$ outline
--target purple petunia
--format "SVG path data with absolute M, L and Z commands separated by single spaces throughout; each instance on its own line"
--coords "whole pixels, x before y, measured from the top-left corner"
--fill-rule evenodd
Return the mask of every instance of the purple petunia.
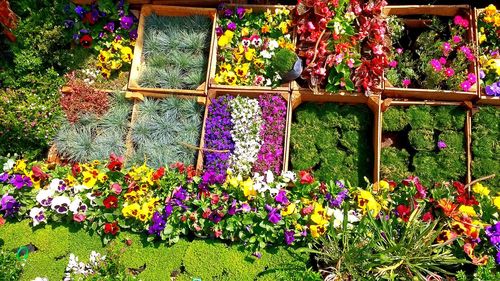
M 497 224 L 491 225 L 486 227 L 485 230 L 486 235 L 488 238 L 489 243 L 497 250 L 496 259 L 497 264 L 500 264 L 500 222 L 495 223 Z
M 291 245 L 294 241 L 295 239 L 294 235 L 296 233 L 292 230 L 285 230 L 284 233 L 284 239 L 287 245 Z
M 486 95 L 491 96 L 500 96 L 500 82 L 495 82 L 497 83 L 492 83 L 492 84 L 485 87 L 485 89 Z
M 230 9 L 225 9 L 224 12 L 224 16 L 227 17 L 231 17 L 233 15 L 233 11 Z
M 148 233 L 151 235 L 155 234 L 158 235 L 163 231 L 166 226 L 166 222 L 160 212 L 157 211 L 153 214 L 152 219 L 152 223 L 149 227 L 148 229 Z

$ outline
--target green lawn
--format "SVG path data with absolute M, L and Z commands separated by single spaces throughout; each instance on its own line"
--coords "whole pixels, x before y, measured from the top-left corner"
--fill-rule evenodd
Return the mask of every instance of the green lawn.
M 146 269 L 138 275 L 138 279 L 147 280 L 170 280 L 171 275 L 176 276 L 176 280 L 192 280 L 198 278 L 202 280 L 275 280 L 295 278 L 299 280 L 305 269 L 309 258 L 307 254 L 297 252 L 291 248 L 281 247 L 271 248 L 264 252 L 261 259 L 254 258 L 249 252 L 241 250 L 236 244 L 231 246 L 212 240 L 197 240 L 193 241 L 181 240 L 175 245 L 169 246 L 163 243 L 151 243 L 145 242 L 145 235 L 122 233 L 117 238 L 118 242 L 129 238 L 132 242 L 130 246 L 120 243 L 125 249 L 123 261 L 127 267 L 136 268 L 146 264 Z M 97 235 L 89 235 L 86 231 L 62 225 L 45 225 L 32 229 L 29 222 L 27 220 L 17 223 L 7 223 L 0 228 L 0 250 L 14 250 L 31 242 L 40 250 L 30 254 L 24 268 L 21 280 L 31 280 L 38 276 L 46 277 L 50 280 L 61 280 L 71 252 L 85 262 L 92 250 L 105 253 L 105 246 Z

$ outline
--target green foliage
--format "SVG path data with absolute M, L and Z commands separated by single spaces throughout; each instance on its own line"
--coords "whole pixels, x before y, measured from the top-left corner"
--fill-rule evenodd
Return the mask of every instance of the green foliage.
M 172 89 L 196 89 L 205 79 L 207 68 L 210 43 L 212 22 L 210 18 L 198 15 L 182 17 L 158 16 L 155 13 L 146 18 L 145 30 L 144 35 L 143 58 L 145 64 L 141 72 L 139 83 L 142 87 Z
M 129 120 L 132 110 L 132 104 L 120 93 L 115 93 L 110 99 L 110 106 L 108 112 L 100 117 L 93 115 L 87 115 L 81 116 L 77 122 L 72 124 L 65 120 L 61 120 L 61 128 L 58 132 L 54 140 L 56 146 L 60 155 L 77 162 L 90 161 L 94 159 L 102 160 L 106 160 L 112 152 L 117 155 L 125 155 L 126 150 L 125 141 L 126 136 L 129 126 Z
M 341 105 L 331 103 L 321 104 L 305 103 L 299 107 L 295 113 L 295 119 L 291 127 L 291 149 L 290 158 L 293 169 L 300 170 L 313 169 L 313 173 L 318 179 L 327 181 L 341 177 L 348 181 L 354 186 L 363 183 L 365 176 L 371 176 L 373 162 L 371 140 L 372 114 L 366 106 Z
M 392 147 L 386 147 L 381 150 L 381 166 L 380 170 L 382 179 L 391 179 L 398 182 L 406 178 L 410 175 L 409 171 L 410 155 L 405 149 L 399 149 Z
M 388 110 L 383 113 L 383 118 L 382 125 L 383 131 L 391 132 L 402 131 L 408 124 L 408 116 L 405 111 L 403 107 L 389 107 Z
M 17 281 L 21 275 L 22 271 L 22 266 L 21 262 L 17 260 L 15 253 L 6 251 L 0 247 L 0 280 L 7 281 Z
M 199 145 L 202 122 L 203 108 L 197 103 L 195 99 L 183 98 L 170 97 L 160 100 L 150 99 L 146 99 L 138 106 L 139 113 L 136 121 L 132 128 L 132 138 L 135 148 L 135 152 L 128 164 L 140 164 L 145 161 L 154 167 L 166 166 L 178 162 L 182 162 L 186 164 L 194 164 L 197 154 L 197 150 L 193 148 Z
M 436 120 L 433 115 L 433 110 L 431 106 L 423 105 L 425 106 L 410 106 L 406 111 L 409 121 L 408 121 L 412 128 L 413 129 L 434 129 Z
M 435 128 L 442 131 L 445 130 L 462 130 L 465 125 L 465 121 L 467 114 L 463 108 L 459 106 L 439 106 L 434 108 L 434 116 L 436 123 Z
M 465 150 L 465 137 L 463 132 L 451 131 L 443 131 L 439 136 L 439 140 L 443 141 L 446 143 L 447 147 L 443 149 L 441 149 L 441 153 L 446 154 L 459 153 L 463 153 Z
M 408 136 L 410 143 L 415 150 L 420 151 L 431 151 L 435 149 L 436 145 L 434 139 L 434 133 L 432 130 L 424 129 L 412 129 L 408 134 Z
M 281 75 L 285 74 L 291 70 L 292 70 L 295 63 L 297 59 L 297 55 L 292 51 L 288 49 L 282 48 L 277 51 L 272 59 L 271 64 L 272 69 L 277 72 Z
M 497 176 L 485 182 L 486 185 L 496 187 L 500 186 L 500 132 L 500 125 L 498 121 L 500 118 L 500 109 L 493 106 L 481 106 L 473 116 L 472 121 L 472 153 L 473 157 L 472 166 L 472 177 L 475 179 L 494 174 L 498 175 Z
M 475 273 L 471 276 L 467 276 L 467 274 L 463 271 L 459 271 L 457 275 L 456 274 L 457 280 L 458 281 L 493 281 L 500 280 L 500 272 L 498 268 L 495 264 L 495 258 L 490 256 L 486 265 L 477 267 Z

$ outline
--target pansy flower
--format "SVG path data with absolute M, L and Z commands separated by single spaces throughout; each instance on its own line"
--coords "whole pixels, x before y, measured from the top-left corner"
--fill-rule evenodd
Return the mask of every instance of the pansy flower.
M 31 209 L 30 212 L 29 216 L 32 218 L 33 222 L 33 226 L 37 226 L 40 223 L 48 221 L 46 219 L 45 210 L 46 209 L 42 208 L 35 207 Z
M 68 212 L 71 202 L 69 198 L 65 196 L 58 196 L 53 199 L 51 203 L 51 208 L 55 211 L 60 214 L 65 214 Z

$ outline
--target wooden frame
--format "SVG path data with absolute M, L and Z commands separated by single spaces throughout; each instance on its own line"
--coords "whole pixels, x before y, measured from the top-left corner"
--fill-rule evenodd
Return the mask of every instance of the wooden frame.
M 216 13 L 216 9 L 208 8 L 198 8 L 174 6 L 148 5 L 143 5 L 139 21 L 138 36 L 134 50 L 134 56 L 131 68 L 128 86 L 128 90 L 135 91 L 171 94 L 178 94 L 205 95 L 207 90 L 207 86 L 206 82 L 202 84 L 195 90 L 179 89 L 144 88 L 139 86 L 138 82 L 141 68 L 143 67 L 143 59 L 142 52 L 144 40 L 144 30 L 146 17 L 154 13 L 155 13 L 161 16 L 178 16 L 201 15 L 211 18 L 212 22 L 212 30 L 208 61 L 207 71 L 205 80 L 208 81 L 209 70 L 213 43 L 215 39 Z
M 214 39 L 212 43 L 210 64 L 209 75 L 207 81 L 209 89 L 230 90 L 244 93 L 250 91 L 274 93 L 278 92 L 291 91 L 291 81 L 275 88 L 269 87 L 249 86 L 227 85 L 223 85 L 215 84 L 214 79 L 216 74 L 218 45 L 217 44 L 217 36 L 214 35 Z M 268 9 L 273 10 L 277 8 L 284 8 L 291 9 L 295 6 L 277 5 L 238 5 L 233 4 L 226 6 L 229 8 L 242 7 L 246 8 L 250 8 L 254 11 L 260 12 L 264 12 Z M 291 34 L 292 38 L 292 41 L 295 45 L 295 33 L 293 30 Z M 218 14 L 215 22 L 215 26 L 218 19 Z
M 379 95 L 373 95 L 368 97 L 362 94 L 356 95 L 318 95 L 311 92 L 307 93 L 304 93 L 300 91 L 293 91 L 291 100 L 292 110 L 294 110 L 301 104 L 305 102 L 326 103 L 358 104 L 364 104 L 368 106 L 372 112 L 374 117 L 373 132 L 373 182 L 378 182 L 380 178 L 380 160 L 381 128 L 381 100 Z M 291 118 L 290 116 L 289 131 L 289 135 L 291 131 Z
M 477 88 L 478 84 L 476 83 L 475 87 L 473 86 L 469 92 L 452 90 L 437 90 L 429 89 L 407 88 L 401 88 L 393 87 L 385 78 L 381 80 L 383 84 L 382 97 L 424 100 L 460 101 L 468 101 L 476 99 L 478 98 Z M 386 6 L 383 10 L 383 14 L 387 16 L 391 15 L 402 16 L 409 16 L 428 15 L 452 17 L 460 12 L 464 12 L 468 14 L 468 19 L 472 24 L 473 20 L 473 15 L 469 5 L 410 5 L 406 6 Z M 409 26 L 416 27 L 423 24 L 421 20 L 410 19 L 405 22 Z M 474 37 L 471 24 L 467 33 L 468 38 L 471 43 L 474 44 Z M 475 61 L 473 64 L 469 66 L 469 70 L 474 72 L 477 77 L 477 69 Z
M 390 98 L 383 100 L 381 106 L 380 123 L 382 126 L 383 119 L 383 114 L 389 107 L 393 106 L 397 106 L 408 107 L 414 105 L 444 106 L 463 106 L 466 110 L 466 118 L 464 128 L 465 145 L 466 159 L 466 175 L 465 179 L 468 184 L 471 180 L 471 124 L 472 126 L 471 119 L 473 104 L 469 101 L 458 102 L 444 101 L 399 101 Z M 382 139 L 383 130 L 381 126 L 380 135 Z M 382 145 L 380 145 L 379 156 L 381 153 Z
M 129 159 L 133 153 L 134 149 L 134 144 L 132 140 L 132 127 L 135 123 L 138 117 L 138 108 L 139 104 L 143 101 L 145 97 L 159 99 L 172 97 L 186 99 L 195 99 L 198 104 L 202 105 L 205 109 L 204 116 L 206 115 L 207 109 L 207 98 L 204 96 L 195 96 L 187 94 L 166 94 L 150 92 L 126 92 L 126 98 L 131 99 L 134 101 L 130 125 L 126 138 L 126 149 L 125 162 Z M 195 157 L 195 161 L 194 165 L 197 171 L 201 171 L 201 167 L 199 167 L 200 162 L 199 159 L 201 154 L 201 150 L 199 150 L 197 156 Z M 202 143 L 204 135 L 204 124 L 200 133 L 200 140 L 199 147 L 202 147 Z M 164 164 L 167 165 L 167 163 Z
M 500 106 L 500 96 L 495 97 L 489 96 L 488 97 L 485 93 L 484 84 L 482 85 L 480 84 L 481 80 L 478 74 L 477 79 L 478 86 L 479 84 L 478 91 L 479 99 L 476 104 L 485 105 L 493 105 Z M 485 9 L 479 9 L 475 8 L 474 11 L 474 18 L 473 22 L 474 28 L 474 38 L 476 45 L 476 51 L 477 49 L 476 57 L 479 58 L 479 47 L 480 49 L 479 40 L 477 22 L 478 22 L 479 16 L 484 10 Z M 477 70 L 475 71 L 480 74 L 480 65 L 479 60 L 478 58 L 478 62 L 476 65 Z
M 253 99 L 257 98 L 261 95 L 265 95 L 267 91 L 237 91 L 226 89 L 213 89 L 209 90 L 206 102 L 206 107 L 202 131 L 202 135 L 200 143 L 200 147 L 203 148 L 206 128 L 206 123 L 208 116 L 208 108 L 214 98 L 225 95 L 237 96 L 241 96 L 248 97 Z M 290 129 L 291 115 L 291 100 L 289 92 L 278 92 L 276 91 L 271 93 L 281 95 L 285 99 L 287 107 L 286 119 L 285 132 L 284 131 L 283 158 L 282 171 L 288 171 L 288 161 Z M 201 167 L 200 171 L 204 170 L 204 163 L 203 150 L 200 150 L 198 160 L 197 167 Z

